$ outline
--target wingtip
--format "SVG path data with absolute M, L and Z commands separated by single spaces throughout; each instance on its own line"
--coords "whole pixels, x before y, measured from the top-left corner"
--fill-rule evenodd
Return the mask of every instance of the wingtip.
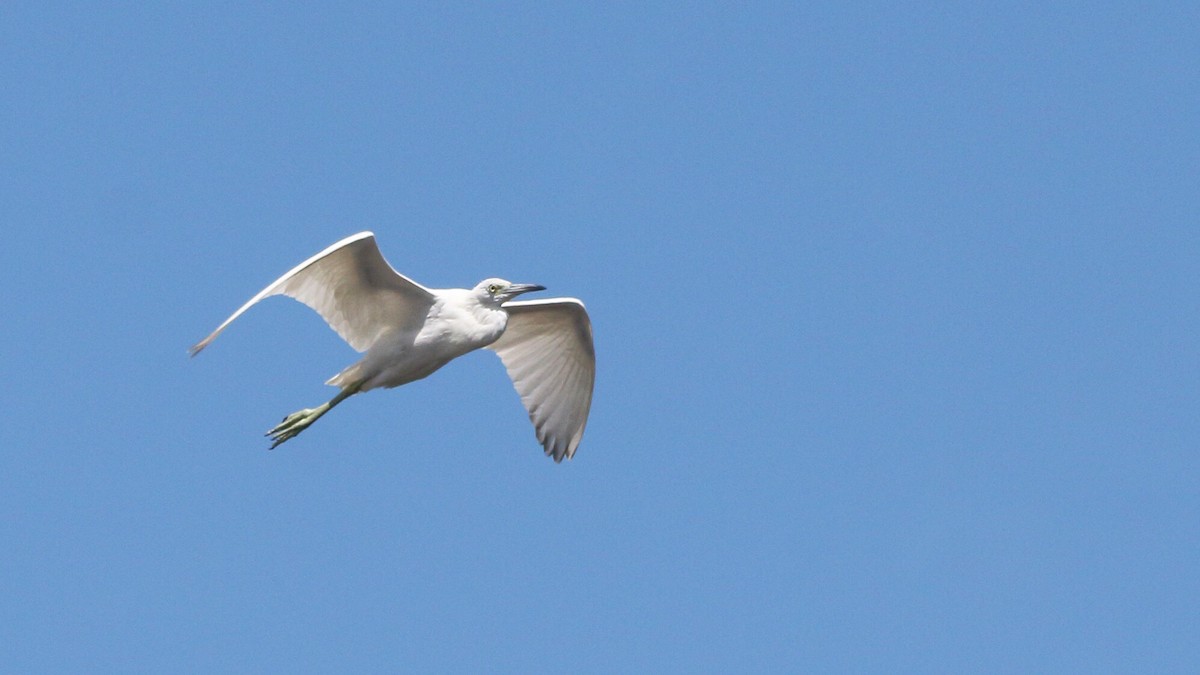
M 188 352 L 189 357 L 194 357 L 202 351 L 211 341 L 211 336 L 189 347 Z

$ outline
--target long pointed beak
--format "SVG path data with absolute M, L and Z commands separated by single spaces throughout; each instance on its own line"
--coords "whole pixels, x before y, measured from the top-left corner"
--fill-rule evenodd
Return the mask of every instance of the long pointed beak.
M 510 297 L 515 297 L 521 294 L 530 292 L 546 290 L 546 287 L 536 284 L 514 284 L 509 287 L 507 295 Z

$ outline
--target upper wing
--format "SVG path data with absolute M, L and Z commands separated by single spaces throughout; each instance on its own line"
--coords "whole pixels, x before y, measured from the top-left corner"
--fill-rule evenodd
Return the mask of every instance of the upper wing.
M 489 346 L 500 356 L 523 402 L 547 455 L 552 456 L 556 462 L 572 457 L 581 440 L 589 413 L 595 374 L 595 362 L 591 324 L 582 302 L 568 298 L 510 302 L 503 305 L 509 315 L 507 327 L 501 338 Z
M 434 297 L 429 290 L 396 272 L 381 255 L 372 232 L 362 232 L 337 242 L 289 271 L 249 300 L 207 337 L 192 347 L 190 351 L 193 356 L 206 347 L 235 319 L 263 298 L 281 294 L 294 298 L 318 312 L 343 339 L 359 352 L 367 350 L 383 332 L 424 320 Z

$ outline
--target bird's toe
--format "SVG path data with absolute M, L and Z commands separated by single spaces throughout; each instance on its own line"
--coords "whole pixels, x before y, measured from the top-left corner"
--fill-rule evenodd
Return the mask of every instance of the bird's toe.
M 297 435 L 309 426 L 318 416 L 315 409 L 304 409 L 286 416 L 281 423 L 264 434 L 273 440 L 272 449 Z

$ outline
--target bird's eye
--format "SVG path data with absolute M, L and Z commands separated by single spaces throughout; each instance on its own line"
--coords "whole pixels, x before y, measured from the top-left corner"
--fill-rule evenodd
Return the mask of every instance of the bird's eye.
M 499 285 L 494 284 L 490 284 L 487 289 L 489 293 L 493 294 L 497 293 L 500 289 Z

